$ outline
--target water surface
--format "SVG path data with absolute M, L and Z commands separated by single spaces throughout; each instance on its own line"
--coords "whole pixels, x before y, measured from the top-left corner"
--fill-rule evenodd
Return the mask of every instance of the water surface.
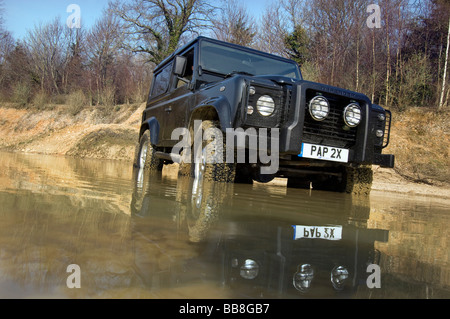
M 362 198 L 327 192 L 293 189 L 278 186 L 212 183 L 204 184 L 201 192 L 193 190 L 190 178 L 176 178 L 172 175 L 145 175 L 139 180 L 128 163 L 38 155 L 0 153 L 0 298 L 283 298 L 450 298 L 449 200 L 377 192 Z M 381 289 L 368 287 L 368 265 L 379 265 Z M 79 265 L 79 288 L 69 288 L 68 279 L 73 273 L 66 270 L 69 265 Z M 333 269 L 345 269 L 346 278 L 342 285 L 333 287 L 331 276 Z M 312 269 L 310 280 L 298 281 L 302 269 Z M 320 234 L 320 238 L 295 238 L 295 225 L 302 235 Z

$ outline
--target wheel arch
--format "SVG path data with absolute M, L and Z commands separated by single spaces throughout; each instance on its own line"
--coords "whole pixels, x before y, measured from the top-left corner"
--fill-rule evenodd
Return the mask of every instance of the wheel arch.
M 159 140 L 159 136 L 160 126 L 159 122 L 155 117 L 151 117 L 141 124 L 139 136 L 139 140 L 147 129 L 150 133 L 151 144 L 156 145 L 158 144 Z
M 190 116 L 189 123 L 190 128 L 195 120 L 210 120 L 219 121 L 221 130 L 224 131 L 228 128 L 232 127 L 231 107 L 227 99 L 224 96 L 212 99 L 200 104 L 193 109 Z

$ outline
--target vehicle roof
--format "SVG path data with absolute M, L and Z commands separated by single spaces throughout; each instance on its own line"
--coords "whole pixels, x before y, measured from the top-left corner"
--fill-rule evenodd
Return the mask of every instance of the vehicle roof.
M 198 42 L 202 41 L 206 41 L 230 47 L 233 47 L 241 50 L 245 50 L 249 52 L 266 56 L 276 59 L 285 61 L 293 63 L 297 63 L 295 61 L 279 56 L 247 47 L 227 42 L 202 36 L 199 36 L 189 42 L 176 50 L 156 66 L 155 71 L 156 72 L 171 60 L 175 56 L 179 54 L 189 47 Z

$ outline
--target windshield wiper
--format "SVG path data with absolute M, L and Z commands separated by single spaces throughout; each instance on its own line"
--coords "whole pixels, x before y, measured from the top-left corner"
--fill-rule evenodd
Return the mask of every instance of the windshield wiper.
M 244 75 L 253 76 L 255 75 L 244 71 L 233 71 L 229 73 L 224 77 L 227 78 L 228 78 L 236 74 Z

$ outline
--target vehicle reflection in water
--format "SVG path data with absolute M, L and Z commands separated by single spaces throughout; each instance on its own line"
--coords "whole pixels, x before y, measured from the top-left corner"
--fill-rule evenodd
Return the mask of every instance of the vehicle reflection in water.
M 135 251 L 135 264 L 139 275 L 151 289 L 188 284 L 193 281 L 203 280 L 217 282 L 218 288 L 229 289 L 232 297 L 241 298 L 349 298 L 355 296 L 359 288 L 367 289 L 368 265 L 379 263 L 379 254 L 374 247 L 374 241 L 388 241 L 388 230 L 368 229 L 367 222 L 370 212 L 369 197 L 358 198 L 343 194 L 327 194 L 328 200 L 322 194 L 303 190 L 276 188 L 252 186 L 253 191 L 249 193 L 249 185 L 218 183 L 203 181 L 201 191 L 193 188 L 193 180 L 185 177 L 178 177 L 176 191 L 162 187 L 160 174 L 145 174 L 137 170 L 137 180 L 131 206 L 133 244 Z M 294 239 L 295 229 L 299 234 L 300 238 Z
M 193 197 L 192 181 L 167 172 L 157 176 L 144 174 L 137 184 L 129 163 L 13 153 L 0 153 L 0 298 L 238 298 L 242 297 L 291 298 L 323 297 L 340 298 L 450 298 L 449 228 L 448 199 L 373 192 L 370 198 L 357 198 L 343 194 L 295 189 L 259 184 L 204 184 L 201 193 L 197 187 Z M 342 225 L 342 239 L 335 241 L 320 239 L 295 239 L 292 225 L 329 227 L 317 229 L 322 235 L 333 230 L 336 238 Z M 381 267 L 381 289 L 366 287 L 368 263 L 379 263 Z M 78 264 L 81 270 L 81 289 L 69 289 L 65 283 L 69 275 L 66 270 L 70 264 Z M 331 272 L 334 268 L 335 280 L 346 278 L 344 290 L 338 292 L 331 284 Z M 311 228 L 296 227 L 298 235 L 312 235 Z M 309 287 L 307 292 L 298 291 Z

